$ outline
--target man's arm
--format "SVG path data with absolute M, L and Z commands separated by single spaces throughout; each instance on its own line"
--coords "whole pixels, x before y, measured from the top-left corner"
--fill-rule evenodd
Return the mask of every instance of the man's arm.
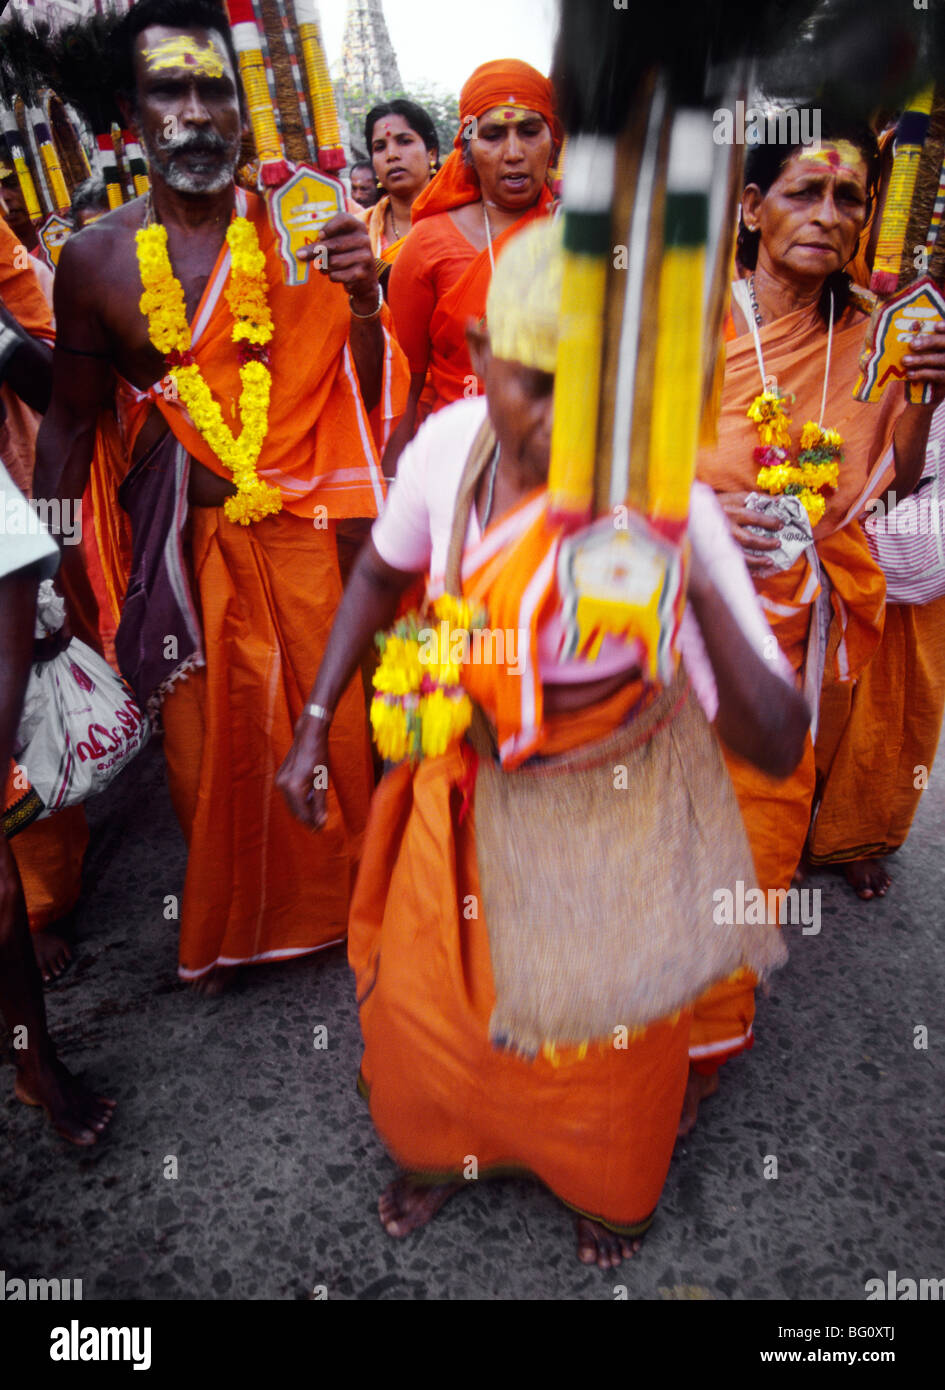
M 52 376 L 52 352 L 49 346 L 28 335 L 13 315 L 0 300 L 0 383 L 7 385 L 31 408 L 43 414 L 49 404 Z
M 55 311 L 57 323 L 57 346 L 53 355 L 51 399 L 37 438 L 34 496 L 51 499 L 57 496 L 80 501 L 87 483 L 92 459 L 98 414 L 113 393 L 113 373 L 109 357 L 110 343 L 95 300 L 95 287 L 101 273 L 101 264 L 89 261 L 88 249 L 76 246 L 71 240 L 63 249 L 55 281 Z
M 384 338 L 380 320 L 382 301 L 367 227 L 354 216 L 345 212 L 332 218 L 320 232 L 315 244 L 300 249 L 299 259 L 318 261 L 320 270 L 332 281 L 343 285 L 348 295 L 351 312 L 350 344 L 364 405 L 370 411 L 377 405 L 381 395 L 384 347 Z M 321 263 L 327 250 L 327 264 Z

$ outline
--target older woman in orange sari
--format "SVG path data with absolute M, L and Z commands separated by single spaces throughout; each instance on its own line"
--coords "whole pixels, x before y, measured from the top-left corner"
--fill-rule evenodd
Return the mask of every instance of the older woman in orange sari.
M 854 680 L 869 662 L 881 639 L 886 585 L 857 520 L 869 500 L 893 488 L 899 497 L 912 493 L 921 476 L 933 407 L 908 405 L 891 389 L 879 405 L 859 403 L 852 396 L 867 325 L 866 311 L 844 270 L 853 257 L 875 193 L 879 154 L 868 127 L 831 121 L 824 115 L 820 146 L 779 146 L 772 121 L 769 142 L 755 147 L 747 158 L 738 258 L 749 275 L 733 286 L 733 329 L 726 353 L 725 382 L 717 443 L 701 454 L 697 475 L 716 490 L 743 551 L 770 624 L 808 697 L 815 728 L 826 659 L 839 680 Z M 807 836 L 816 783 L 812 739 L 799 766 L 787 781 L 777 782 L 733 756 L 728 759 L 763 889 L 787 889 L 798 866 Z M 703 1092 L 711 1090 L 719 1063 L 751 1043 L 752 989 L 748 979 L 727 985 L 696 1007 L 692 1054 Z M 785 523 L 748 502 L 763 489 L 778 490 L 778 469 L 801 457 L 807 449 L 835 467 L 832 486 L 822 473 L 817 498 L 802 496 L 814 539 L 790 560 L 779 537 Z M 937 400 L 945 393 L 945 331 L 932 331 L 915 340 L 909 376 L 934 383 Z
M 406 411 L 385 452 L 384 469 L 391 476 L 402 449 L 426 415 L 420 401 L 428 371 L 434 394 L 431 411 L 483 390 L 472 366 L 464 334 L 469 320 L 482 318 L 495 261 L 510 238 L 535 218 L 549 214 L 553 201 L 547 178 L 560 137 L 551 83 L 530 65 L 516 60 L 502 60 L 481 65 L 471 76 L 460 93 L 460 129 L 453 150 L 438 175 L 412 206 L 412 226 L 391 273 L 388 292 L 396 334 L 410 364 L 411 388 Z

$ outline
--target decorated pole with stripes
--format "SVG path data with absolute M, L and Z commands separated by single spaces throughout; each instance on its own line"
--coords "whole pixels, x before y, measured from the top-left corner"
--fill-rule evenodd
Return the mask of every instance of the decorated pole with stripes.
M 344 167 L 347 160 L 342 146 L 334 93 L 321 40 L 321 25 L 317 0 L 293 0 L 303 58 L 309 87 L 317 141 L 319 167 L 325 172 L 331 173 Z
M 49 211 L 65 212 L 70 208 L 71 199 L 57 151 L 48 125 L 43 112 L 37 106 L 28 106 L 26 115 L 35 137 L 37 148 L 44 167 L 52 206 Z
M 121 133 L 125 154 L 133 181 L 136 196 L 140 196 L 148 192 L 150 185 L 147 166 L 142 149 L 133 131 L 129 129 L 123 129 Z
M 17 179 L 28 216 L 35 221 L 42 217 L 42 211 L 36 187 L 26 155 L 26 150 L 13 112 L 5 105 L 0 105 L 0 123 L 10 160 L 16 173 Z
M 110 132 L 95 133 L 95 140 L 98 151 L 100 165 L 105 185 L 109 209 L 112 210 L 122 205 L 124 201 L 121 186 L 121 179 L 113 140 Z
M 290 177 L 291 170 L 286 160 L 278 128 L 266 73 L 261 34 L 257 24 L 251 0 L 228 0 L 227 8 L 260 166 L 259 178 L 262 187 L 278 187 Z

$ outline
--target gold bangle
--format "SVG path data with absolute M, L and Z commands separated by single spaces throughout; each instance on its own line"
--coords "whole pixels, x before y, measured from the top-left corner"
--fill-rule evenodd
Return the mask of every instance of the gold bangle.
M 362 321 L 374 319 L 381 313 L 384 303 L 382 290 L 378 283 L 377 288 L 378 301 L 376 307 L 371 313 L 365 314 L 359 314 L 353 307 L 353 299 L 349 294 L 349 310 L 352 316 Z

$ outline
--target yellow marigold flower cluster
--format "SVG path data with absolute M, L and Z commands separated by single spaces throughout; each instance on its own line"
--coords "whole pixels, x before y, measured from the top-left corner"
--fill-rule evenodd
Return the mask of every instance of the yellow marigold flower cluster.
M 842 447 L 843 440 L 839 432 L 833 429 L 822 429 L 816 422 L 808 421 L 803 428 L 801 436 L 801 451 L 816 450 L 822 449 L 833 452 L 839 452 Z
M 790 464 L 782 464 L 761 468 L 757 475 L 757 486 L 769 494 L 776 495 L 784 492 L 788 485 L 801 482 L 801 470 Z
M 235 342 L 245 340 L 258 345 L 263 345 L 271 340 L 274 329 L 266 291 L 265 257 L 259 245 L 255 230 L 247 219 L 237 218 L 230 226 L 227 235 L 231 256 L 231 269 L 226 288 L 227 302 L 236 321 L 232 335 Z
M 420 658 L 420 647 L 416 637 L 399 635 L 396 630 L 384 638 L 381 660 L 373 678 L 374 687 L 381 693 L 402 696 L 419 690 L 425 670 Z
M 465 693 L 450 694 L 442 687 L 438 687 L 421 700 L 421 722 L 422 752 L 425 757 L 441 756 L 467 729 L 471 720 L 472 708 L 469 698 Z
M 138 260 L 144 292 L 139 302 L 141 311 L 148 321 L 149 337 L 154 346 L 164 355 L 181 346 L 181 322 L 186 330 L 186 349 L 190 348 L 190 330 L 187 324 L 184 290 L 173 274 L 168 255 L 166 229 L 161 225 L 139 230 L 136 236 Z
M 822 518 L 826 508 L 825 498 L 818 492 L 812 491 L 808 488 L 804 488 L 800 493 L 796 494 L 806 511 L 813 528 Z
M 149 339 L 162 355 L 177 354 L 185 358 L 171 363 L 179 395 L 202 437 L 232 475 L 238 492 L 224 503 L 224 513 L 231 522 L 246 525 L 281 511 L 281 493 L 260 479 L 255 469 L 268 429 L 272 378 L 267 364 L 254 357 L 240 365 L 241 390 L 239 411 L 242 427 L 238 438 L 233 435 L 196 362 L 186 360 L 193 348 L 183 289 L 173 273 L 168 253 L 166 228 L 157 224 L 140 229 L 135 238 L 143 291 L 139 304 L 148 322 Z M 268 302 L 264 258 L 254 226 L 245 218 L 234 218 L 227 232 L 231 269 L 225 293 L 234 321 L 231 339 L 264 347 L 273 335 L 273 324 Z
M 791 420 L 786 412 L 783 398 L 776 392 L 766 390 L 754 399 L 746 414 L 756 424 L 761 442 L 763 446 L 784 447 L 790 443 L 789 428 Z
M 804 507 L 813 527 L 821 520 L 826 510 L 825 492 L 836 490 L 838 484 L 843 442 L 841 435 L 834 429 L 824 429 L 814 421 L 807 421 L 802 429 L 799 455 L 795 462 L 787 458 L 783 462 L 767 464 L 759 469 L 756 480 L 758 487 L 772 495 L 788 494 L 796 496 Z M 747 414 L 756 422 L 763 447 L 771 443 L 783 450 L 791 443 L 785 427 L 783 438 L 773 441 L 767 435 L 778 426 L 777 407 L 781 399 L 768 391 L 754 400 Z M 759 462 L 766 456 L 759 448 L 755 454 Z M 788 417 L 781 415 L 781 419 L 786 425 Z
M 474 607 L 467 599 L 444 593 L 433 602 L 433 615 L 439 620 L 448 622 L 451 626 L 468 631 L 472 627 L 479 624 L 479 620 L 484 618 L 483 610 L 478 606 Z
M 373 678 L 376 693 L 371 703 L 370 718 L 375 742 L 383 758 L 393 761 L 440 756 L 466 731 L 472 718 L 472 703 L 461 687 L 461 661 L 451 659 L 455 656 L 454 645 L 468 653 L 468 628 L 460 626 L 460 619 L 470 624 L 479 614 L 465 600 L 446 595 L 434 603 L 430 619 L 414 612 L 399 621 L 391 631 L 377 638 L 382 657 Z M 424 656 L 432 643 L 436 645 L 436 661 Z M 431 619 L 441 626 L 430 627 Z
M 393 762 L 401 762 L 407 757 L 409 749 L 408 740 L 408 719 L 404 706 L 375 697 L 372 701 L 370 712 L 370 720 L 376 745 L 383 759 Z

